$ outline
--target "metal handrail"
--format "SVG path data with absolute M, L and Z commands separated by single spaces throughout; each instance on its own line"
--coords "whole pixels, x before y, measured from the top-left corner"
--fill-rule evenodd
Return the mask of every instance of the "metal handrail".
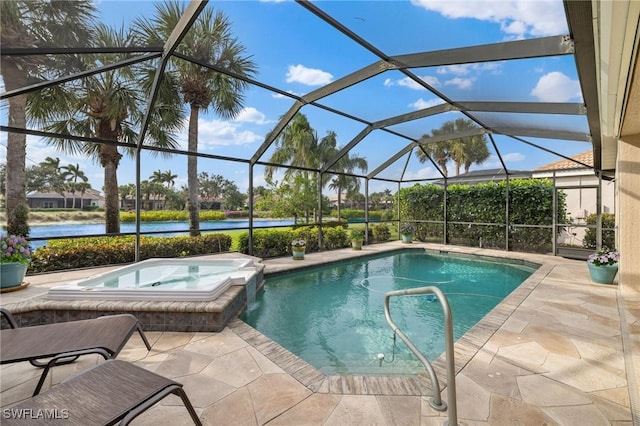
M 457 409 L 456 400 L 455 377 L 454 349 L 453 334 L 453 324 L 451 311 L 446 297 L 438 287 L 431 286 L 421 287 L 387 292 L 385 296 L 384 306 L 386 320 L 395 333 L 400 337 L 413 353 L 422 363 L 429 374 L 434 392 L 433 398 L 428 403 L 437 411 L 448 411 L 449 415 L 449 420 L 444 425 L 457 426 Z M 447 382 L 447 393 L 449 408 L 445 402 L 441 400 L 439 384 L 436 374 L 431 364 L 421 352 L 397 326 L 392 320 L 389 308 L 389 304 L 390 298 L 394 296 L 417 295 L 424 295 L 427 294 L 434 294 L 442 306 L 444 316 L 445 328 L 446 368 L 448 381 Z

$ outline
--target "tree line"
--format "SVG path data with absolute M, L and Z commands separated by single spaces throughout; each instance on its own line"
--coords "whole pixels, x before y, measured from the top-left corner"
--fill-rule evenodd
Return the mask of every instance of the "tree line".
M 160 79 L 156 80 L 157 65 L 149 61 L 133 62 L 134 53 L 102 53 L 113 47 L 162 46 L 169 37 L 185 10 L 185 3 L 170 1 L 157 4 L 153 15 L 136 19 L 129 28 L 113 28 L 96 21 L 96 8 L 92 2 L 43 2 L 7 0 L 2 3 L 1 34 L 4 48 L 57 47 L 92 47 L 105 49 L 83 54 L 66 53 L 54 55 L 1 55 L 1 71 L 7 92 L 38 82 L 49 81 L 109 64 L 129 63 L 123 66 L 8 98 L 8 121 L 11 127 L 26 128 L 27 120 L 41 130 L 57 135 L 45 139 L 60 151 L 94 159 L 104 170 L 105 230 L 107 234 L 120 232 L 119 212 L 121 201 L 130 187 L 118 184 L 117 171 L 122 155 L 135 157 L 137 144 L 171 150 L 179 147 L 176 137 L 186 122 L 188 129 L 188 152 L 196 153 L 198 145 L 198 119 L 201 111 L 211 110 L 222 118 L 233 118 L 242 110 L 247 82 L 194 63 L 206 63 L 240 77 L 251 78 L 257 74 L 257 66 L 241 42 L 233 35 L 230 20 L 221 12 L 208 7 L 203 10 L 176 50 L 195 62 L 171 57 Z M 322 207 L 318 194 L 318 187 L 337 191 L 339 210 L 344 196 L 352 200 L 365 197 L 360 194 L 363 178 L 353 174 L 366 173 L 368 166 L 366 158 L 350 151 L 342 156 L 337 134 L 332 130 L 320 138 L 304 114 L 298 112 L 274 141 L 275 149 L 264 172 L 268 187 L 262 193 L 266 202 L 285 213 L 308 220 Z M 199 211 L 202 202 L 225 194 L 227 206 L 237 206 L 240 195 L 233 183 L 220 176 L 199 174 L 196 154 L 187 158 L 187 186 L 176 192 L 163 176 L 152 177 L 142 190 L 151 196 L 160 180 L 170 202 L 188 209 L 190 236 L 199 236 Z M 423 162 L 432 160 L 446 177 L 448 160 L 454 161 L 457 169 L 485 161 L 489 156 L 484 135 L 430 144 L 430 137 L 462 131 L 475 126 L 470 120 L 459 119 L 448 123 L 419 140 L 418 158 Z M 7 138 L 7 163 L 10 167 L 5 186 L 8 233 L 23 234 L 28 216 L 12 213 L 26 209 L 27 180 L 25 164 L 26 134 L 9 131 Z M 85 181 L 79 171 L 67 168 L 69 187 L 81 192 Z M 314 171 L 329 163 L 333 163 L 321 177 Z M 157 87 L 155 105 L 149 106 L 152 87 Z M 106 143 L 77 141 L 77 136 L 101 140 Z M 152 150 L 152 155 L 171 156 L 170 152 Z M 147 129 L 144 135 L 139 134 L 141 128 Z
M 47 142 L 64 152 L 85 155 L 96 160 L 104 168 L 105 220 L 106 233 L 120 232 L 117 169 L 123 155 L 134 156 L 153 87 L 157 65 L 148 61 L 142 61 L 9 98 L 9 124 L 17 128 L 26 128 L 27 119 L 42 130 L 60 135 L 47 138 Z M 2 6 L 1 35 L 4 48 L 56 47 L 92 47 L 101 48 L 139 46 L 162 46 L 169 37 L 187 7 L 184 3 L 173 1 L 157 4 L 154 16 L 137 18 L 131 27 L 115 29 L 96 21 L 96 8 L 92 2 L 55 2 L 5 1 Z M 197 152 L 199 112 L 210 107 L 223 118 L 232 118 L 243 108 L 243 95 L 248 83 L 190 62 L 172 57 L 159 80 L 156 102 L 150 110 L 144 141 L 144 145 L 173 149 L 178 147 L 175 137 L 183 126 L 188 111 L 188 151 Z M 251 77 L 257 72 L 256 66 L 242 44 L 232 35 L 230 20 L 222 13 L 208 6 L 199 16 L 176 50 L 199 61 L 221 67 L 237 75 Z M 69 52 L 59 55 L 1 56 L 2 77 L 8 92 L 36 82 L 51 80 L 108 64 L 129 60 L 134 56 L 128 53 L 104 53 L 74 54 Z M 25 174 L 26 134 L 10 131 L 7 138 L 7 162 L 11 169 L 6 175 L 7 232 L 24 234 L 27 216 L 12 213 L 26 209 L 26 183 Z M 187 207 L 190 213 L 190 235 L 199 235 L 197 156 L 188 156 L 188 196 Z M 82 142 L 65 135 L 78 136 L 130 144 L 125 147 L 107 143 Z

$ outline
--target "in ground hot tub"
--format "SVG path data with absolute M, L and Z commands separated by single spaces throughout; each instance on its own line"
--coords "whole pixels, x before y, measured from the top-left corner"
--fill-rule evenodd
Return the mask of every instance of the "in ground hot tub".
M 51 288 L 47 294 L 50 299 L 64 300 L 81 299 L 160 301 L 212 301 L 223 293 L 232 285 L 255 285 L 257 270 L 252 259 L 148 259 L 147 260 L 120 268 L 65 285 Z

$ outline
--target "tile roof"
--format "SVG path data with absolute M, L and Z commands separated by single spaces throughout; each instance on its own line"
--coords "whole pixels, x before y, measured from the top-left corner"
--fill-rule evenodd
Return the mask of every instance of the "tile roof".
M 542 166 L 538 168 L 534 171 L 558 170 L 567 169 L 581 169 L 586 168 L 576 162 L 565 159 L 564 159 Z M 593 167 L 593 150 L 589 150 L 571 157 L 573 159 L 582 163 L 589 165 Z

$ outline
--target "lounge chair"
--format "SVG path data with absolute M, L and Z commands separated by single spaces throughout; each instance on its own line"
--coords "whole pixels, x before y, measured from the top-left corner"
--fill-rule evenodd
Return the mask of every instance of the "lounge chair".
M 37 395 L 41 389 L 50 368 L 56 365 L 66 364 L 75 361 L 79 356 L 89 354 L 98 354 L 107 359 L 116 358 L 135 330 L 139 332 L 148 350 L 152 349 L 143 332 L 139 322 L 135 316 L 127 314 L 110 315 L 91 319 L 26 327 L 18 327 L 16 321 L 6 309 L 0 307 L 0 313 L 5 317 L 11 328 L 0 330 L 0 364 L 28 361 L 33 365 L 44 369 L 33 395 Z M 39 362 L 44 358 L 48 362 Z
M 169 394 L 175 394 L 181 398 L 195 425 L 202 425 L 181 384 L 125 361 L 115 360 L 108 360 L 65 380 L 52 388 L 13 406 L 3 409 L 2 425 L 16 425 L 20 426 L 37 425 L 54 425 L 58 424 L 87 426 L 96 425 L 113 425 L 119 422 L 124 426 Z

